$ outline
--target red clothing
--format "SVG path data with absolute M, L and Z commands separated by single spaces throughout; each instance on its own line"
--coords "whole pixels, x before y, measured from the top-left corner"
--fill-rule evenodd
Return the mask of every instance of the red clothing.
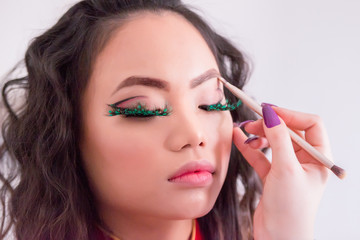
M 194 221 L 196 222 L 196 231 L 195 240 L 203 240 L 200 230 L 200 225 L 199 227 L 198 221 Z
M 109 236 L 107 235 L 102 231 L 98 228 L 96 228 L 94 235 L 95 238 L 93 239 L 100 240 L 114 240 Z M 197 221 L 195 221 L 196 223 L 196 231 L 195 240 L 203 240 L 202 235 L 201 237 L 200 229 L 199 225 Z

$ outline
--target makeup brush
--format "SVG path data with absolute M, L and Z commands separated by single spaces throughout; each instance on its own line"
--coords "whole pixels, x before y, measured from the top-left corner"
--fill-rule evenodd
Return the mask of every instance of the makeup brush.
M 337 166 L 330 160 L 324 155 L 317 150 L 311 145 L 289 128 L 288 128 L 292 140 L 296 143 L 313 157 L 324 165 L 332 171 L 335 175 L 341 179 L 345 178 L 346 174 L 345 170 Z M 248 96 L 241 90 L 228 82 L 223 78 L 219 76 L 219 79 L 229 91 L 233 93 L 237 97 L 241 99 L 244 104 L 245 104 L 262 117 L 262 107 L 258 103 Z

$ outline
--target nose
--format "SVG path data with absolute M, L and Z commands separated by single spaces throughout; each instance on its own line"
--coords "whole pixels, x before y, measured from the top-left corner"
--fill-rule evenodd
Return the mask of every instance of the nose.
M 172 151 L 181 151 L 182 149 L 204 147 L 206 144 L 204 126 L 199 118 L 195 114 L 187 115 L 183 113 L 182 114 L 174 115 L 171 127 L 171 131 L 169 133 L 165 142 L 168 148 Z

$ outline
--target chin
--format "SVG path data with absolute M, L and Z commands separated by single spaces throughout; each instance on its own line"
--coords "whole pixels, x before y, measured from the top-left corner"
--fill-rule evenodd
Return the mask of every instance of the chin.
M 216 197 L 214 200 L 210 199 L 205 199 L 189 202 L 180 204 L 175 208 L 168 209 L 171 211 L 172 218 L 177 219 L 194 219 L 202 217 L 209 213 L 213 208 L 216 200 Z
M 202 217 L 206 215 L 213 209 L 213 205 L 211 205 L 211 207 L 204 209 L 203 209 L 200 211 L 198 211 L 194 214 L 193 215 L 191 218 L 194 219 Z

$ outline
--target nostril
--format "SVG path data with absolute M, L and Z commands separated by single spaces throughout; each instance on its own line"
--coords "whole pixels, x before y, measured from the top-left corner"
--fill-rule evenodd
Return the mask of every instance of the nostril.
M 191 144 L 187 144 L 183 146 L 182 149 L 189 148 L 191 148 L 193 145 L 195 148 L 196 144 L 195 145 Z M 204 147 L 205 145 L 205 143 L 204 142 L 200 142 L 197 146 Z
M 182 147 L 184 148 L 191 147 L 191 145 L 189 144 L 187 144 Z

